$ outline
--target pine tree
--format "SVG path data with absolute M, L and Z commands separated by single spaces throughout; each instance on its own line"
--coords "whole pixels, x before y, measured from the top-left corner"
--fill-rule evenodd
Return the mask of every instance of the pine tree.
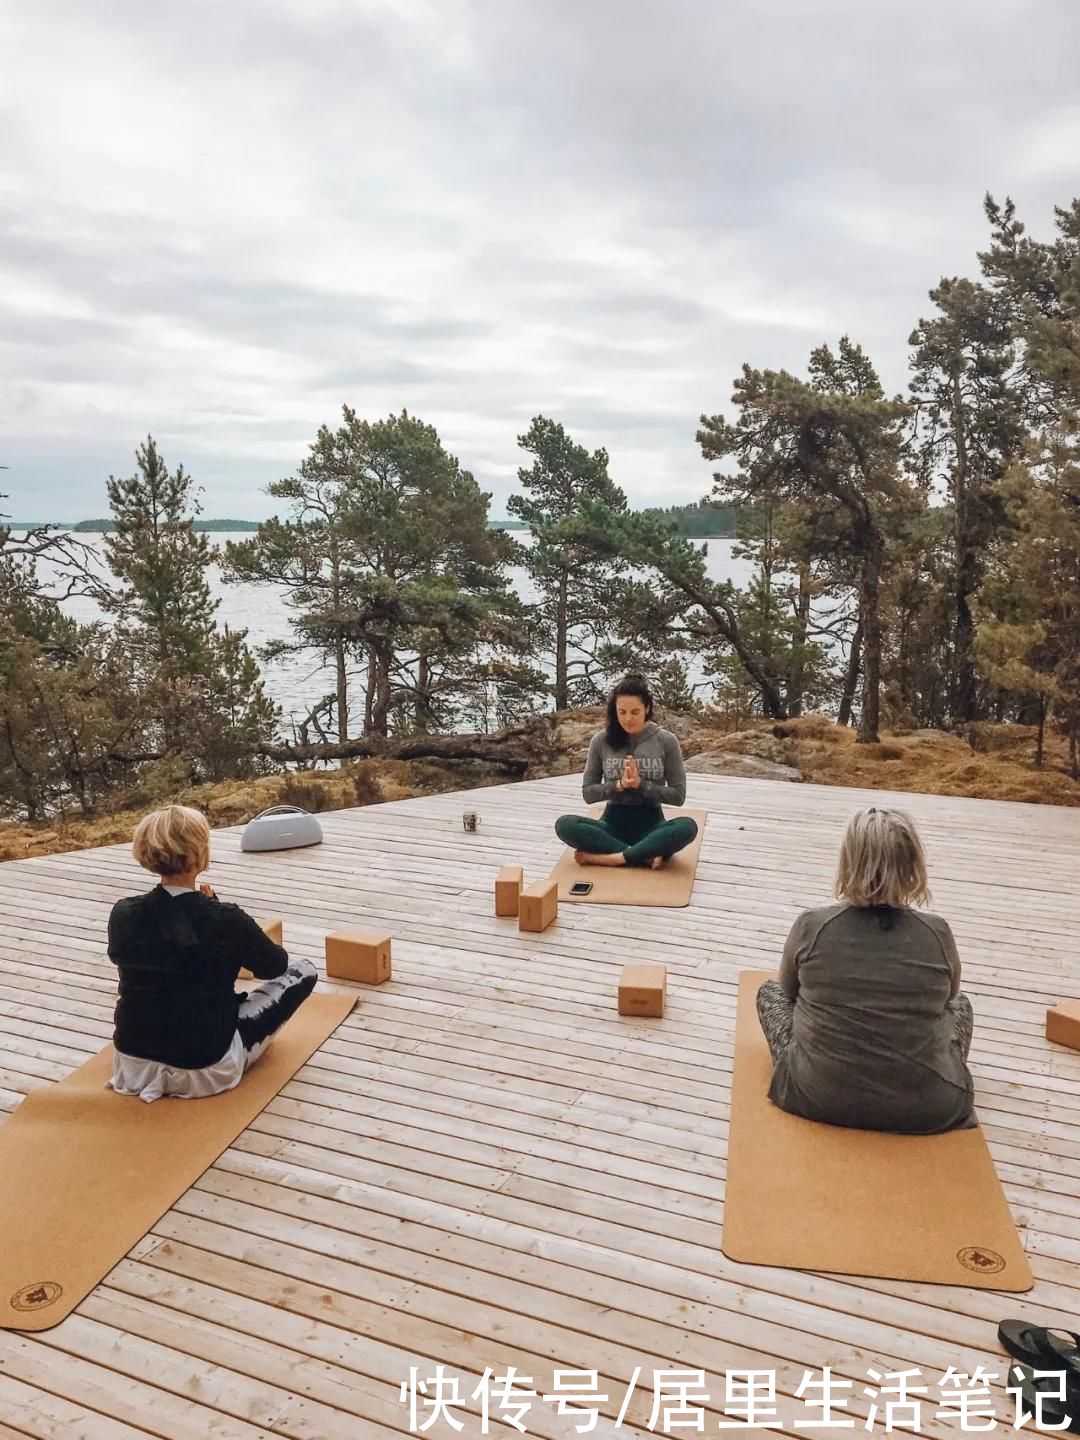
M 597 699 L 596 668 L 588 659 L 597 656 L 616 600 L 617 578 L 622 568 L 616 558 L 603 559 L 573 537 L 585 508 L 599 508 L 616 516 L 626 512 L 626 496 L 608 476 L 608 455 L 602 448 L 591 453 L 570 438 L 561 424 L 538 415 L 517 443 L 534 457 L 532 465 L 517 472 L 524 493 L 509 498 L 508 513 L 529 524 L 533 542 L 524 552 L 524 563 L 536 590 L 542 650 L 554 669 L 552 693 L 555 708 L 562 711 L 575 701 L 588 703 Z
M 1037 764 L 1042 764 L 1044 726 L 1048 718 L 1058 719 L 1068 739 L 1073 778 L 1080 778 L 1080 456 L 1074 434 L 1056 429 L 1030 445 L 1026 460 L 1012 466 L 1000 488 L 1015 530 L 1008 544 L 1001 546 L 986 585 L 977 634 L 977 654 L 980 667 L 990 680 L 1020 699 L 1032 693 L 1039 698 Z
M 362 536 L 345 524 L 351 501 L 348 463 L 336 434 L 324 426 L 296 475 L 269 483 L 267 494 L 291 503 L 292 515 L 285 522 L 275 517 L 262 524 L 251 540 L 227 543 L 222 577 L 227 581 L 270 584 L 285 591 L 285 603 L 292 612 L 293 640 L 272 642 L 263 652 L 267 659 L 313 650 L 333 666 L 335 686 L 332 702 L 339 743 L 349 738 L 350 718 L 348 597 L 362 587 L 367 570 Z
M 47 557 L 59 573 L 61 594 L 86 578 L 86 560 L 78 545 L 44 527 L 15 537 L 0 516 L 0 813 L 39 821 L 75 805 L 88 816 L 128 766 L 117 758 L 118 749 L 131 745 L 140 749 L 142 734 L 130 672 L 122 651 L 101 625 L 82 626 L 63 613 L 55 598 L 40 584 L 36 561 Z
M 1068 207 L 1054 207 L 1057 236 L 1053 242 L 1038 242 L 1029 237 L 1010 198 L 1000 205 L 988 194 L 983 205 L 992 230 L 990 248 L 979 256 L 985 275 L 994 289 L 1011 308 L 1014 326 L 1024 341 L 1024 363 L 1028 385 L 1025 397 L 1032 418 L 1040 424 L 1057 424 L 1080 409 L 1080 198 L 1074 198 Z
M 348 661 L 359 660 L 363 669 L 364 734 L 388 734 L 392 728 L 434 728 L 448 725 L 476 687 L 483 685 L 489 665 L 509 663 L 526 645 L 524 609 L 511 590 L 507 568 L 517 549 L 509 535 L 487 529 L 488 496 L 443 446 L 435 429 L 405 413 L 372 424 L 345 406 L 340 428 L 321 427 L 298 476 L 270 486 L 271 494 L 294 501 L 291 520 L 267 522 L 251 541 L 228 546 L 228 573 L 234 578 L 277 583 L 287 590 L 287 604 L 294 610 L 295 648 L 315 648 L 335 657 L 339 740 L 348 735 Z
M 189 735 L 189 743 L 199 758 L 203 779 L 247 778 L 267 771 L 271 767 L 257 755 L 258 747 L 276 733 L 279 709 L 267 695 L 257 662 L 246 645 L 246 631 L 233 631 L 226 627 L 211 636 L 207 665 L 199 689 L 199 703 L 192 718 L 199 728 Z
M 776 667 L 774 654 L 757 648 L 754 637 L 744 628 L 740 610 L 742 598 L 730 581 L 715 581 L 706 574 L 706 550 L 680 535 L 672 524 L 654 512 L 616 512 L 596 501 L 582 506 L 581 515 L 563 525 L 575 544 L 605 560 L 619 562 L 642 575 L 620 582 L 607 627 L 619 640 L 606 648 L 615 669 L 654 669 L 665 660 L 691 654 L 701 657 L 706 673 L 725 674 L 731 655 L 758 693 L 761 712 L 771 718 L 786 718 L 783 675 Z
M 754 504 L 747 497 L 738 503 L 743 514 L 754 517 L 732 551 L 736 557 L 753 561 L 756 570 L 745 590 L 737 592 L 735 606 L 740 630 L 746 643 L 767 660 L 768 669 L 780 678 L 786 716 L 800 716 L 807 705 L 816 706 L 833 701 L 838 687 L 831 663 L 833 654 L 852 627 L 849 594 L 853 583 L 843 518 L 834 507 L 771 498 Z M 740 691 L 743 681 L 734 673 L 739 663 L 733 654 L 714 668 Z M 728 493 L 743 495 L 738 474 L 725 479 Z
M 935 506 L 910 517 L 890 538 L 886 581 L 882 589 L 883 671 L 891 729 L 907 725 L 944 729 L 951 723 L 955 681 L 955 604 L 954 525 L 951 506 Z
M 1022 340 L 1023 400 L 1031 430 L 1046 437 L 1036 442 L 1034 453 L 1045 457 L 1027 468 L 1038 482 L 1038 509 L 1050 509 L 1047 454 L 1059 456 L 1053 463 L 1060 471 L 1073 463 L 1060 457 L 1068 450 L 1068 438 L 1080 432 L 1080 199 L 1074 198 L 1067 207 L 1055 207 L 1056 237 L 1047 243 L 1029 237 L 1010 198 L 1001 205 L 988 195 L 984 205 L 992 231 L 990 248 L 980 255 L 983 271 L 994 290 L 1010 308 L 1015 329 Z M 1039 691 L 1034 707 L 1023 705 L 1022 716 L 1042 721 L 1048 704 L 1059 712 L 1073 703 L 1068 694 Z M 1066 523 L 1070 518 L 1068 494 L 1076 492 L 1071 479 L 1059 513 Z M 1024 514 L 1015 496 L 1016 469 L 1009 492 L 1012 514 Z M 983 626 L 984 674 L 986 670 L 986 643 L 991 632 Z M 1053 666 L 1061 685 L 1061 658 Z M 1035 669 L 1045 668 L 1045 655 Z M 1060 618 L 1051 630 L 1060 631 Z
M 780 500 L 810 509 L 835 509 L 842 518 L 844 542 L 857 575 L 862 654 L 863 688 L 858 738 L 861 744 L 878 741 L 880 705 L 881 635 L 880 597 L 888 531 L 896 515 L 919 506 L 918 496 L 900 473 L 901 425 L 909 412 L 902 400 L 887 400 L 872 366 L 860 347 L 843 337 L 836 353 L 822 345 L 811 354 L 808 383 L 785 372 L 759 371 L 745 365 L 733 398 L 742 415 L 734 427 L 719 416 L 703 417 L 698 439 L 706 459 L 718 460 L 732 454 L 740 464 L 737 483 L 721 472 L 716 475 L 716 500 L 729 500 L 736 485 L 740 495 L 763 502 Z
M 952 584 L 954 621 L 950 711 L 955 722 L 966 723 L 976 718 L 973 604 L 981 583 L 985 558 L 1004 520 L 997 487 L 1006 469 L 1021 451 L 1025 432 L 1023 397 L 1017 381 L 1017 344 L 1011 307 L 994 291 L 963 279 L 945 280 L 930 294 L 940 313 L 932 319 L 920 321 L 909 341 L 915 348 L 911 389 L 917 417 L 916 442 L 924 479 L 943 478 L 953 523 Z
M 109 567 L 122 585 L 105 602 L 116 616 L 118 632 L 137 665 L 140 689 L 150 722 L 165 752 L 190 758 L 194 778 L 246 772 L 252 762 L 238 758 L 252 743 L 272 740 L 277 712 L 265 695 L 254 661 L 245 649 L 245 631 L 220 639 L 214 626 L 218 602 L 212 598 L 207 571 L 213 561 L 209 540 L 192 527 L 199 508 L 193 481 L 180 465 L 171 474 L 152 437 L 136 450 L 137 474 L 123 479 L 109 478 L 107 490 L 116 530 L 104 540 Z M 239 672 L 247 692 L 241 697 L 229 677 Z M 222 756 L 234 758 L 222 769 Z
M 112 572 L 122 584 L 110 606 L 163 685 L 174 688 L 182 678 L 200 674 L 206 666 L 217 606 L 211 595 L 207 574 L 211 559 L 209 540 L 192 527 L 199 508 L 192 480 L 180 466 L 170 474 L 152 436 L 136 452 L 138 473 L 124 480 L 109 476 L 107 490 L 116 530 L 105 538 L 105 549 Z

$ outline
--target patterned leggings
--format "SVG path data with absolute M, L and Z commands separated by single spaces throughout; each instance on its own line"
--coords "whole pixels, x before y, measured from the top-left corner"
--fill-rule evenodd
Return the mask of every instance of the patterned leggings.
M 760 1022 L 775 1064 L 791 1042 L 795 1003 L 784 992 L 777 980 L 763 982 L 757 993 L 757 1010 Z M 959 1050 L 962 1059 L 967 1060 L 973 1033 L 974 1017 L 970 1000 L 964 993 L 960 992 L 946 1004 L 946 1009 L 953 1017 L 954 1028 L 952 1042 Z
M 247 993 L 240 1003 L 237 1021 L 237 1027 L 246 1055 L 246 1066 L 250 1066 L 263 1052 L 274 1035 L 299 1008 L 315 987 L 318 976 L 314 965 L 304 959 L 293 959 L 282 975 L 265 981 Z

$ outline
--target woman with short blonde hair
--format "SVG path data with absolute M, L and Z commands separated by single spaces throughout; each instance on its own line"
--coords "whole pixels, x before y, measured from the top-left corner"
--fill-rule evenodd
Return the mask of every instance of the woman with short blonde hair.
M 134 832 L 132 851 L 134 858 L 141 867 L 161 877 L 181 875 L 189 871 L 200 873 L 209 866 L 210 828 L 201 812 L 186 806 L 172 805 L 144 817 Z
M 864 907 L 883 906 L 895 908 L 930 904 L 925 851 L 911 816 L 904 811 L 872 807 L 854 815 L 848 825 L 842 842 L 835 888 L 836 896 L 850 905 Z
M 775 1065 L 769 1096 L 781 1109 L 807 1118 L 849 1127 L 915 1133 L 936 1133 L 972 1124 L 973 1083 L 966 1063 L 974 1026 L 971 1003 L 960 990 L 960 962 L 950 928 L 942 917 L 912 907 L 930 902 L 925 852 L 913 819 L 904 811 L 872 806 L 852 816 L 842 840 L 835 890 L 840 903 L 805 912 L 797 919 L 786 941 L 778 980 L 766 982 L 758 991 L 758 1012 Z
M 220 901 L 211 886 L 198 880 L 210 862 L 210 829 L 203 814 L 189 807 L 173 805 L 144 817 L 134 832 L 132 854 L 139 865 L 160 878 L 151 891 L 117 901 L 108 920 L 108 952 L 120 975 L 115 1020 L 112 1090 L 150 1102 L 167 1095 L 185 1098 L 208 1096 L 233 1088 L 316 985 L 316 968 L 305 959 L 294 960 L 264 932 L 258 922 L 234 904 Z M 242 967 L 264 982 L 246 994 L 235 992 L 235 982 Z

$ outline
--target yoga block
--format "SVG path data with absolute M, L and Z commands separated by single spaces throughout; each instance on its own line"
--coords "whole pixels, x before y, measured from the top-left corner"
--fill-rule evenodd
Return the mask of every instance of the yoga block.
M 391 936 L 348 931 L 328 935 L 325 941 L 326 975 L 331 978 L 344 979 L 367 984 L 380 984 L 391 978 Z
M 283 922 L 281 918 L 275 917 L 276 918 L 263 920 L 259 922 L 261 927 L 268 937 L 275 943 L 279 945 L 283 945 Z
M 521 891 L 518 910 L 519 930 L 536 933 L 544 932 L 556 919 L 558 908 L 558 885 L 556 881 L 541 880 Z
M 507 866 L 500 869 L 495 884 L 495 914 L 499 917 L 513 917 L 518 915 L 519 907 L 519 899 L 523 884 L 523 867 Z
M 641 1016 L 657 1018 L 664 1015 L 666 995 L 666 967 L 658 964 L 628 964 L 623 968 L 618 991 L 618 1011 L 620 1015 Z
M 1080 1050 L 1080 1000 L 1063 1001 L 1058 1005 L 1047 1009 L 1045 1034 L 1048 1040 L 1076 1049 Z
M 279 945 L 283 945 L 283 922 L 281 918 L 274 918 L 258 921 L 260 927 L 273 942 Z M 246 968 L 239 970 L 238 978 L 242 980 L 254 979 L 252 972 Z

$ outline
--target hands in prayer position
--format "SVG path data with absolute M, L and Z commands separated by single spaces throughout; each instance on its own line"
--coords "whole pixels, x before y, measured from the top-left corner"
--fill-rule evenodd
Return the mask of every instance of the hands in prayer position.
M 641 783 L 640 775 L 635 758 L 631 755 L 625 758 L 622 777 L 617 787 L 622 790 L 639 788 Z

